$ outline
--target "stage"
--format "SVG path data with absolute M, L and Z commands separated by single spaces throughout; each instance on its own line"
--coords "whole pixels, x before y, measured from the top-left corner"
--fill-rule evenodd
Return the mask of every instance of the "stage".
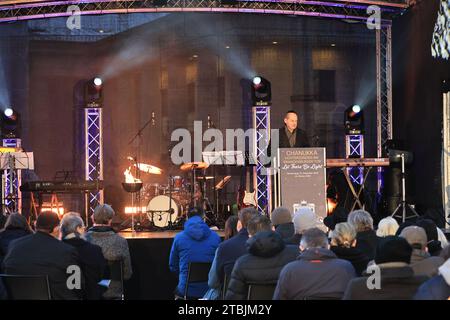
M 169 259 L 170 251 L 174 238 L 179 231 L 143 232 L 129 232 L 123 231 L 118 234 L 127 239 L 129 246 L 132 264 L 133 272 L 131 279 L 125 282 L 125 299 L 130 300 L 170 300 L 174 298 L 173 292 L 177 284 L 177 276 L 169 271 Z M 220 236 L 223 237 L 223 231 L 217 231 Z

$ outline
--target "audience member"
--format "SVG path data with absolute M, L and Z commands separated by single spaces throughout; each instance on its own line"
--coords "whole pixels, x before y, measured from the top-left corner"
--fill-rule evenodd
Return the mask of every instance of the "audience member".
M 371 216 L 367 211 L 361 210 L 357 210 L 350 213 L 348 217 L 348 221 L 355 229 L 357 233 L 356 238 L 357 242 L 356 247 L 367 256 L 370 261 L 374 259 L 377 243 L 377 236 L 373 228 L 373 220 Z
M 302 207 L 296 211 L 293 218 L 293 222 L 295 231 L 295 234 L 291 238 L 284 240 L 288 244 L 292 244 L 298 246 L 300 243 L 303 232 L 309 229 L 314 228 L 318 228 L 326 233 L 327 227 L 322 223 L 317 215 L 308 207 Z
M 22 214 L 18 213 L 14 213 L 9 215 L 4 226 L 4 228 L 0 233 L 0 263 L 3 258 L 7 253 L 10 242 L 16 239 L 29 235 L 33 233 L 26 219 Z
M 442 249 L 446 248 L 449 244 L 449 243 L 446 237 L 444 232 L 443 232 L 437 225 L 436 230 L 437 228 L 438 238 L 437 240 L 441 243 L 441 247 Z
M 429 277 L 432 277 L 438 274 L 438 268 L 446 261 L 442 258 L 437 256 L 431 256 L 428 252 L 427 244 L 428 242 L 426 233 L 424 229 L 420 227 L 416 226 L 411 226 L 406 228 L 401 232 L 400 236 L 406 239 L 413 249 L 411 259 L 410 265 L 414 271 L 415 275 L 425 275 Z
M 450 300 L 450 258 L 443 265 L 439 267 L 439 274 L 430 279 L 421 285 L 413 299 L 417 300 Z
M 229 278 L 231 274 L 235 261 L 241 256 L 247 253 L 246 246 L 246 242 L 248 238 L 247 224 L 254 216 L 259 215 L 258 211 L 253 207 L 249 207 L 240 210 L 238 214 L 238 223 L 237 228 L 239 231 L 237 235 L 230 239 L 220 244 L 217 251 L 216 272 L 221 284 L 225 283 L 224 282 L 225 275 Z
M 334 230 L 336 224 L 340 223 L 347 222 L 348 215 L 349 213 L 345 206 L 339 203 L 338 204 L 331 214 L 324 218 L 323 222 L 325 226 L 329 228 L 330 230 Z
M 293 237 L 295 232 L 291 212 L 286 208 L 282 207 L 278 207 L 272 211 L 271 216 L 271 220 L 272 224 L 275 228 L 275 231 L 280 235 L 283 240 L 288 239 Z
M 56 213 L 49 211 L 44 211 L 37 217 L 36 224 L 36 233 L 15 240 L 10 243 L 8 252 L 4 259 L 3 265 L 5 274 L 28 275 L 48 275 L 51 294 L 51 298 L 57 300 L 68 300 L 81 299 L 80 292 L 68 289 L 67 282 L 68 278 L 71 274 L 67 272 L 69 266 L 79 266 L 78 254 L 75 248 L 58 240 L 59 234 L 59 219 Z
M 123 279 L 127 280 L 131 278 L 132 272 L 131 260 L 127 241 L 115 232 L 111 226 L 112 219 L 116 215 L 114 210 L 109 204 L 104 204 L 96 207 L 92 216 L 94 224 L 92 228 L 89 229 L 85 236 L 86 240 L 91 243 L 100 247 L 104 257 L 107 261 L 122 261 L 123 271 Z M 120 281 L 113 279 L 105 293 L 103 294 L 103 298 L 108 299 L 121 299 L 123 294 Z
M 370 277 L 374 273 L 379 272 L 379 281 L 376 275 L 370 279 L 367 276 L 354 279 L 350 282 L 344 296 L 344 300 L 408 300 L 412 299 L 419 286 L 429 278 L 422 275 L 415 275 L 413 270 L 409 265 L 411 259 L 412 249 L 406 239 L 395 236 L 387 236 L 379 241 L 376 249 L 375 262 L 376 264 L 367 269 L 367 273 Z
M 335 225 L 335 229 L 330 233 L 331 239 L 331 243 L 330 250 L 334 252 L 338 258 L 349 261 L 355 269 L 357 276 L 361 276 L 366 269 L 369 261 L 368 257 L 356 247 L 356 231 L 353 226 L 348 223 L 340 223 Z
M 376 235 L 381 238 L 388 236 L 392 236 L 397 234 L 396 233 L 399 227 L 399 225 L 395 219 L 391 217 L 386 217 L 381 220 L 378 224 L 378 228 L 376 232 Z
M 184 226 L 184 230 L 175 236 L 170 254 L 169 265 L 171 271 L 177 273 L 179 281 L 174 295 L 179 298 L 184 296 L 185 289 L 187 282 L 189 263 L 194 262 L 213 262 L 215 252 L 221 240 L 217 233 L 211 230 L 204 221 L 204 211 L 200 208 L 193 208 L 188 213 L 188 219 Z M 208 287 L 206 282 L 197 282 L 188 284 L 188 298 L 201 298 L 206 292 Z
M 297 260 L 288 264 L 282 269 L 274 295 L 274 300 L 293 300 L 316 299 L 341 299 L 350 280 L 356 276 L 355 271 L 351 263 L 345 260 L 339 259 L 329 248 L 328 240 L 326 234 L 321 230 L 317 228 L 312 228 L 303 233 L 300 245 L 301 253 Z
M 440 241 L 438 239 L 437 225 L 431 220 L 429 219 L 421 219 L 419 218 L 416 223 L 417 226 L 422 227 L 425 231 L 427 236 L 428 244 L 427 242 L 428 252 L 429 252 L 431 256 L 439 256 L 440 252 L 441 252 L 442 248 Z
M 281 235 L 277 232 L 273 232 L 270 219 L 263 215 L 253 217 L 249 222 L 248 227 L 249 239 L 247 243 L 248 254 L 241 256 L 236 262 L 233 269 L 226 296 L 226 300 L 245 300 L 247 296 L 249 284 L 276 284 L 278 280 L 281 269 L 288 263 L 296 259 L 299 253 L 298 247 L 294 246 L 286 246 Z
M 85 232 L 85 228 L 84 223 L 78 213 L 69 213 L 64 215 L 60 225 L 61 238 L 63 242 L 76 248 L 79 257 L 80 265 L 84 278 L 85 283 L 82 289 L 85 299 L 90 300 L 98 300 L 102 298 L 102 289 L 98 284 L 103 278 L 104 273 L 107 267 L 107 263 L 103 255 L 102 250 L 99 246 L 90 243 L 82 238 Z
M 224 240 L 227 240 L 233 237 L 238 233 L 237 226 L 238 220 L 238 216 L 234 215 L 232 215 L 226 220 L 224 230 Z

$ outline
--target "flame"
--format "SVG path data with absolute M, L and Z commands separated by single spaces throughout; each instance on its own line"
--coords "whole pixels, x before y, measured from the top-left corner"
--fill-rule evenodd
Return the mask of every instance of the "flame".
M 143 182 L 139 179 L 136 179 L 132 174 L 130 168 L 127 168 L 124 172 L 125 178 L 125 182 L 128 183 L 138 183 Z
M 337 206 L 337 201 L 333 200 L 335 199 L 327 198 L 327 214 L 330 215 L 332 214 L 334 210 Z

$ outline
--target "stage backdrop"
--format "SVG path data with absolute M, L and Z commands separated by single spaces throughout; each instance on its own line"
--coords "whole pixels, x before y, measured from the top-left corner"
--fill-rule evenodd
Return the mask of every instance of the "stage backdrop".
M 325 148 L 279 148 L 279 161 L 281 188 L 281 200 L 282 206 L 288 208 L 293 213 L 301 206 L 310 206 L 319 217 L 326 217 L 327 213 L 326 208 L 326 199 Z

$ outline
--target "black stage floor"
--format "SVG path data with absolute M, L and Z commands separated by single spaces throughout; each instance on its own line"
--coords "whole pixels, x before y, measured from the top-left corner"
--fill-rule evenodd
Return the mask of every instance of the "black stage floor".
M 132 278 L 125 282 L 125 299 L 130 300 L 164 300 L 168 299 L 170 300 L 174 298 L 173 292 L 177 284 L 177 276 L 169 271 L 169 260 L 170 250 L 175 236 L 179 231 L 147 232 L 123 232 L 118 233 L 127 239 L 129 245 L 133 271 Z M 218 231 L 219 235 L 223 237 L 223 232 Z

